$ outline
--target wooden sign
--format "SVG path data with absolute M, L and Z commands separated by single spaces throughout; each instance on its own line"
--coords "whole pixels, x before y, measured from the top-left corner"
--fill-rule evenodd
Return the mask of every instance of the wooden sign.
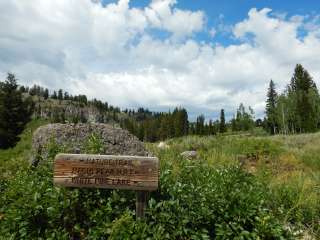
M 128 156 L 104 155 L 74 154 L 59 154 L 55 157 L 54 172 L 54 183 L 62 186 L 75 187 L 101 188 L 122 189 L 150 191 L 158 189 L 159 169 L 159 163 L 158 158 L 154 157 Z

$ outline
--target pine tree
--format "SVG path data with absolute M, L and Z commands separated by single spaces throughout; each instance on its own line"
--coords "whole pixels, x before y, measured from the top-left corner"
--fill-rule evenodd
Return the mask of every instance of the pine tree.
M 210 118 L 208 126 L 208 131 L 209 135 L 214 135 L 215 134 L 213 124 L 213 122 Z
M 169 136 L 170 131 L 169 122 L 169 118 L 167 114 L 163 114 L 160 119 L 160 122 L 159 137 L 162 141 L 163 140 L 167 139 Z
M 58 100 L 63 100 L 63 90 L 61 89 L 59 89 L 58 94 Z
M 57 93 L 58 92 L 54 91 L 51 98 L 53 99 L 57 99 Z
M 293 111 L 295 115 L 294 123 L 295 127 L 295 131 L 300 132 L 311 132 L 316 130 L 318 124 L 319 118 L 319 95 L 318 90 L 315 84 L 307 70 L 305 70 L 301 64 L 297 64 L 295 68 L 293 78 L 292 76 L 291 82 L 288 88 L 288 95 L 291 100 L 293 104 Z
M 26 88 L 24 86 L 20 86 L 19 90 L 21 93 L 25 93 L 26 92 Z
M 19 140 L 18 136 L 22 131 L 25 125 L 29 120 L 33 110 L 33 103 L 31 98 L 23 99 L 21 92 L 18 89 L 17 81 L 14 75 L 9 72 L 7 78 L 5 82 L 0 84 L 0 148 L 5 148 L 12 147 Z
M 226 132 L 226 127 L 225 116 L 224 109 L 221 109 L 220 115 L 220 119 L 219 132 L 222 133 Z
M 70 93 L 66 92 L 64 94 L 64 100 L 69 100 L 70 98 L 69 99 L 69 94 Z
M 266 115 L 270 133 L 272 134 L 276 134 L 277 130 L 277 121 L 276 110 L 277 98 L 277 94 L 275 89 L 275 85 L 273 81 L 274 80 L 270 80 L 269 86 L 267 94 L 266 109 Z
M 197 117 L 195 129 L 195 133 L 198 135 L 204 135 L 204 125 L 205 119 L 204 115 L 201 115 Z
M 33 85 L 30 89 L 29 91 L 29 95 L 34 96 L 37 94 L 37 85 Z
M 183 135 L 187 135 L 189 131 L 189 127 L 188 114 L 186 109 L 183 108 L 179 111 L 181 111 L 181 119 L 182 125 L 183 127 L 182 126 Z
M 44 91 L 44 95 L 43 96 L 45 100 L 48 99 L 49 95 L 49 90 L 46 88 Z
M 172 114 L 173 121 L 175 132 L 174 136 L 176 137 L 180 137 L 188 134 L 188 117 L 187 112 L 185 109 L 181 108 L 176 108 Z

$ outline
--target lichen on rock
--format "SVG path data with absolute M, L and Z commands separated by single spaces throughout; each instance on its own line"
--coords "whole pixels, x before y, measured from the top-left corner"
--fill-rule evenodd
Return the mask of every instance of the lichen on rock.
M 144 144 L 126 130 L 106 124 L 95 123 L 91 124 L 86 124 L 82 123 L 76 124 L 63 124 L 57 123 L 55 124 L 49 124 L 38 128 L 34 133 L 32 143 L 34 155 L 33 161 L 39 161 L 39 159 L 46 159 L 48 155 L 48 146 L 53 142 L 60 147 L 62 146 L 66 153 L 88 153 L 87 144 L 91 136 L 99 136 L 100 145 L 98 154 L 115 155 L 127 155 L 146 156 L 150 155 L 145 148 Z

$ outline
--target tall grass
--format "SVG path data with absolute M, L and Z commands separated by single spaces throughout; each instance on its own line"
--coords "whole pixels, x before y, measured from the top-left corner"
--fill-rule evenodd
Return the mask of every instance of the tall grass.
M 320 238 L 320 133 L 314 134 L 305 134 L 289 136 L 279 136 L 259 137 L 244 135 L 209 137 L 202 137 L 192 136 L 170 140 L 168 143 L 170 146 L 170 151 L 175 151 L 179 152 L 189 150 L 198 150 L 198 161 L 205 161 L 209 164 L 215 166 L 224 166 L 237 164 L 238 155 L 245 159 L 242 163 L 244 169 L 249 172 L 253 172 L 259 181 L 264 182 L 268 185 L 271 197 L 270 202 L 270 207 L 278 217 L 282 220 L 283 224 L 312 233 L 315 238 Z
M 145 220 L 136 221 L 134 214 L 135 200 L 133 191 L 100 190 L 94 189 L 73 189 L 54 187 L 52 180 L 52 160 L 55 154 L 65 147 L 52 143 L 49 147 L 47 159 L 35 169 L 31 169 L 28 162 L 31 152 L 31 137 L 34 130 L 45 122 L 38 120 L 30 123 L 21 136 L 21 140 L 15 148 L 0 151 L 0 234 L 7 239 L 32 239 L 36 238 L 49 239 L 189 239 L 298 239 L 304 234 L 320 240 L 320 170 L 319 166 L 320 146 L 320 134 L 311 134 L 292 136 L 265 136 L 239 135 L 199 137 L 191 136 L 168 140 L 169 149 L 160 149 L 154 144 L 147 144 L 148 150 L 160 159 L 160 183 L 159 190 L 151 193 Z M 83 152 L 98 153 L 103 146 L 98 136 L 93 135 L 84 141 Z M 195 159 L 185 159 L 179 154 L 187 150 L 196 150 L 198 154 Z
M 38 120 L 33 120 L 27 124 L 25 129 L 20 136 L 20 140 L 17 145 L 11 148 L 4 150 L 0 148 L 0 181 L 14 177 L 15 177 L 16 172 L 21 170 L 27 168 L 32 157 L 32 137 L 33 133 L 38 127 L 47 123 L 47 120 L 36 119 Z

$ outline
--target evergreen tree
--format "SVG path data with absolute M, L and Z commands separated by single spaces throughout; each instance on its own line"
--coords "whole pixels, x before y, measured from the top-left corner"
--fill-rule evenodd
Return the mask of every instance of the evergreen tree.
M 194 123 L 190 123 L 189 126 L 189 134 L 193 135 L 196 134 L 195 125 Z
M 226 128 L 225 116 L 224 109 L 221 109 L 220 116 L 220 121 L 219 132 L 222 133 L 226 132 L 227 129 Z
M 201 115 L 197 117 L 196 122 L 195 133 L 198 135 L 204 135 L 205 131 L 204 126 L 205 119 L 204 115 Z
M 319 94 L 316 85 L 307 70 L 305 70 L 301 64 L 297 64 L 295 68 L 294 73 L 289 88 L 289 97 L 293 98 L 292 100 L 295 106 L 293 110 L 297 117 L 295 120 L 295 125 L 296 131 L 301 132 L 311 132 L 316 130 L 318 124 L 319 110 Z
M 54 91 L 51 98 L 53 99 L 57 99 L 57 93 L 58 92 Z
M 19 140 L 18 136 L 22 131 L 25 125 L 29 120 L 33 110 L 33 103 L 31 98 L 23 99 L 21 92 L 18 89 L 17 81 L 14 75 L 9 72 L 7 78 L 5 82 L 0 84 L 0 148 L 5 148 L 12 147 Z
M 213 122 L 210 118 L 208 126 L 208 134 L 210 135 L 214 135 L 215 134 L 213 124 Z
M 59 89 L 58 94 L 58 100 L 63 100 L 63 90 L 61 89 Z
M 269 84 L 268 93 L 267 92 L 266 111 L 266 116 L 269 128 L 270 133 L 272 134 L 276 134 L 277 130 L 277 119 L 276 110 L 277 98 L 277 94 L 275 89 L 275 85 L 272 79 Z
M 20 86 L 19 90 L 21 93 L 25 93 L 26 92 L 26 88 L 24 86 Z
M 163 114 L 160 119 L 160 125 L 159 134 L 159 138 L 162 140 L 164 140 L 168 138 L 170 133 L 170 129 L 169 122 L 170 124 L 169 117 L 167 114 Z
M 49 90 L 46 88 L 44 91 L 44 95 L 43 96 L 45 100 L 48 99 L 49 95 Z
M 83 104 L 86 105 L 87 105 L 88 100 L 87 99 L 86 95 L 79 95 L 78 97 L 78 101 Z M 113 109 L 110 109 L 111 112 Z
M 64 95 L 64 100 L 69 100 L 70 99 L 69 96 L 68 92 L 65 92 Z
M 268 92 L 267 97 L 266 113 L 267 117 L 265 122 L 267 125 L 267 129 L 272 133 L 281 132 L 285 134 L 290 132 L 294 133 L 311 132 L 316 131 L 319 126 L 320 112 L 320 99 L 318 90 L 315 84 L 307 70 L 305 70 L 301 64 L 297 64 L 294 71 L 293 77 L 285 92 L 278 97 L 274 88 L 274 84 L 271 80 Z
M 188 134 L 188 118 L 187 111 L 184 109 L 179 108 L 181 109 L 176 108 L 172 114 L 173 121 L 174 127 L 174 136 L 176 137 L 180 137 Z
M 33 85 L 30 89 L 29 91 L 29 95 L 33 96 L 37 95 L 37 85 Z

